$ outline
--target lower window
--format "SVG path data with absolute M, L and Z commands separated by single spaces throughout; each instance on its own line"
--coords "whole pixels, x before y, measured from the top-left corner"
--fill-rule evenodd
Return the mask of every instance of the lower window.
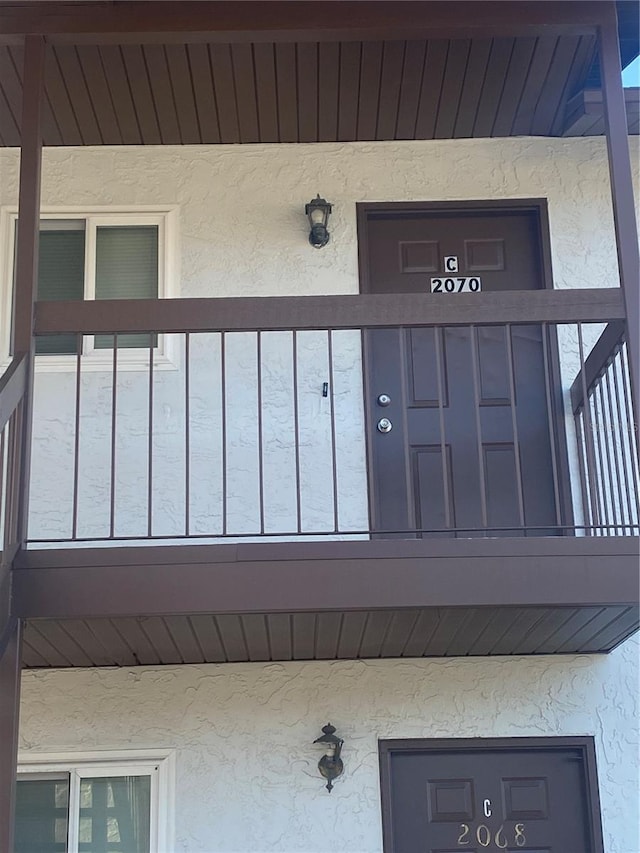
M 60 763 L 29 767 L 27 771 L 18 773 L 14 853 L 150 853 L 158 849 L 158 806 L 161 784 L 161 762 L 110 762 L 92 762 Z

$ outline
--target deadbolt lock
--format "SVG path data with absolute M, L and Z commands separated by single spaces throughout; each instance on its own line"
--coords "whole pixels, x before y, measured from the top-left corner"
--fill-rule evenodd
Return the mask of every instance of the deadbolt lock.
M 391 401 L 391 397 L 389 395 L 382 393 L 377 397 L 377 401 L 378 405 L 382 407 L 386 407 L 390 405 Z
M 377 430 L 381 433 L 389 433 L 392 429 L 392 422 L 387 418 L 381 418 L 377 424 Z

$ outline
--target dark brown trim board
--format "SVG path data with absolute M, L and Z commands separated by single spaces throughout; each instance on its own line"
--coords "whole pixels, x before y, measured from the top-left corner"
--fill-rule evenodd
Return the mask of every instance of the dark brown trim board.
M 128 43 L 211 40 L 242 41 L 272 40 L 287 41 L 304 39 L 309 41 L 406 38 L 426 33 L 434 37 L 470 37 L 478 35 L 555 34 L 592 34 L 601 18 L 606 3 L 551 2 L 523 4 L 519 2 L 432 2 L 419 4 L 411 2 L 300 2 L 192 2 L 184 1 L 174 4 L 159 2 L 120 2 L 117 9 L 110 5 L 37 2 L 16 6 L 6 3 L 0 4 L 0 42 L 11 43 L 24 34 L 46 34 L 51 42 Z
M 33 331 L 35 301 L 37 292 L 39 231 L 41 191 L 42 147 L 42 130 L 45 56 L 46 46 L 43 37 L 35 35 L 25 38 L 23 78 L 22 126 L 22 138 L 20 154 L 19 203 L 19 218 L 16 251 L 16 266 L 12 339 L 12 353 L 27 353 L 26 370 L 26 391 L 23 401 L 19 454 L 20 463 L 18 493 L 15 497 L 17 513 L 16 542 L 7 542 L 8 550 L 12 550 L 26 540 L 28 514 L 31 458 L 31 428 L 35 342 Z
M 570 750 L 579 753 L 584 770 L 585 790 L 591 839 L 591 853 L 604 853 L 594 739 L 590 736 L 572 737 L 543 737 L 408 739 L 379 740 L 379 746 L 383 839 L 384 853 L 394 853 L 392 799 L 392 779 L 391 762 L 394 755 L 418 752 L 422 753 L 464 750 L 481 752 L 488 749 L 509 751 L 515 749 L 540 750 Z
M 325 329 L 354 329 L 380 326 L 461 325 L 472 323 L 556 323 L 605 322 L 625 319 L 621 288 L 575 288 L 562 290 L 517 291 L 500 293 L 457 294 L 454 303 L 433 294 L 375 294 L 287 297 L 244 297 L 104 300 L 37 302 L 35 312 L 35 335 L 71 333 L 84 334 L 143 332 L 173 333 L 190 332 Z
M 247 613 L 435 607 L 624 605 L 638 607 L 638 537 L 552 537 L 548 538 L 442 539 L 221 545 L 138 547 L 24 551 L 18 555 L 13 584 L 13 615 L 22 619 L 104 617 L 208 613 Z
M 16 771 L 20 697 L 22 634 L 22 624 L 14 619 L 9 633 L 7 645 L 0 654 L 0 851 L 13 851 L 13 833 Z

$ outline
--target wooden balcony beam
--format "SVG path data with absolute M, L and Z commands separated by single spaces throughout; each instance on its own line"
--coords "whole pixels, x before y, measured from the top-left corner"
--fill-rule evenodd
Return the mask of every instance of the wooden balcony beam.
M 70 333 L 101 334 L 140 332 L 176 333 L 191 332 L 314 329 L 354 329 L 374 327 L 485 324 L 515 324 L 605 322 L 625 319 L 622 291 L 618 288 L 491 292 L 476 294 L 378 294 L 284 297 L 187 298 L 163 300 L 118 300 L 37 302 L 35 313 L 35 335 Z
M 70 619 L 171 614 L 293 612 L 463 606 L 638 606 L 638 537 L 531 537 L 463 540 L 384 540 L 349 542 L 273 543 L 22 551 L 17 560 L 14 575 L 14 616 L 26 619 L 53 618 Z
M 342 0 L 294 0 L 290 2 L 247 0 L 240 2 L 192 2 L 168 3 L 151 0 L 145 3 L 129 2 L 78 5 L 52 2 L 37 2 L 21 5 L 0 5 L 0 43 L 16 43 L 27 34 L 43 34 L 50 43 L 99 43 L 242 42 L 286 42 L 431 38 L 511 37 L 521 35 L 582 35 L 594 33 L 607 2 L 578 3 L 565 0 L 525 4 L 511 0 L 478 3 L 467 0 L 422 2 Z

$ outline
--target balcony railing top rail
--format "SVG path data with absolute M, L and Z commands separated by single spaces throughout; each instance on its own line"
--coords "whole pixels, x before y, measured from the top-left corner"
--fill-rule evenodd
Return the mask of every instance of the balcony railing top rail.
M 469 294 L 375 294 L 274 297 L 186 298 L 162 300 L 117 300 L 37 302 L 35 313 L 35 333 L 39 335 L 68 333 L 103 334 L 143 332 L 172 333 L 184 332 L 333 329 L 434 325 L 458 325 L 490 323 L 541 323 L 606 322 L 625 319 L 622 290 L 614 287 Z

